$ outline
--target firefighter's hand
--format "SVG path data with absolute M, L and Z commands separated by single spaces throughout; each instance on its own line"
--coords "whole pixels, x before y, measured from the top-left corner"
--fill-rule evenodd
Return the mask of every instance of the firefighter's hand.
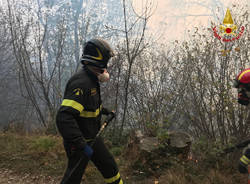
M 115 112 L 113 109 L 112 112 L 111 110 L 107 116 L 106 123 L 109 124 L 115 117 Z
M 84 148 L 84 152 L 90 159 L 93 153 L 93 150 L 87 143 Z
M 112 120 L 116 115 L 114 110 L 112 110 L 111 112 L 110 110 L 109 116 L 112 117 Z

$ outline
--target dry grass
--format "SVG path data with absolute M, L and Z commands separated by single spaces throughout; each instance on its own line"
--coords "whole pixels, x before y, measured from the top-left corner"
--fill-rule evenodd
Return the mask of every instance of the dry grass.
M 27 174 L 36 178 L 36 176 L 43 176 L 47 179 L 48 175 L 56 181 L 62 176 L 66 165 L 66 158 L 62 144 L 62 139 L 58 136 L 32 135 L 20 135 L 12 133 L 0 133 L 0 171 L 7 169 L 11 170 L 12 176 Z M 213 166 L 214 162 L 210 162 L 209 159 L 196 163 L 192 161 L 182 162 L 167 160 L 172 164 L 167 167 L 154 171 L 156 173 L 149 175 L 146 173 L 139 170 L 142 168 L 132 168 L 131 166 L 136 158 L 136 153 L 130 155 L 133 155 L 133 159 L 128 158 L 128 150 L 125 151 L 119 148 L 112 149 L 120 169 L 120 172 L 126 184 L 237 184 L 242 184 L 247 183 L 247 176 L 239 174 L 234 164 L 232 166 L 232 160 L 227 160 L 223 162 L 218 162 Z M 92 184 L 103 183 L 103 179 L 101 175 L 94 166 L 90 162 L 83 179 L 85 184 Z M 119 155 L 120 151 L 127 154 Z

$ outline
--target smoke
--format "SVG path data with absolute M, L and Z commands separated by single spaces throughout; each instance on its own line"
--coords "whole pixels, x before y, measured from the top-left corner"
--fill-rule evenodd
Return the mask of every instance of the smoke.
M 211 27 L 211 22 L 221 22 L 225 14 L 227 8 L 231 9 L 235 5 L 241 4 L 243 5 L 248 5 L 246 0 L 241 1 L 231 0 L 174 0 L 176 1 L 168 0 L 157 0 L 157 8 L 149 23 L 150 29 L 154 32 L 161 31 L 159 30 L 164 30 L 164 38 L 161 39 L 163 42 L 167 40 L 184 40 L 187 38 L 189 30 L 193 31 L 194 27 L 198 27 L 202 26 L 207 27 Z M 139 0 L 135 0 L 139 7 Z

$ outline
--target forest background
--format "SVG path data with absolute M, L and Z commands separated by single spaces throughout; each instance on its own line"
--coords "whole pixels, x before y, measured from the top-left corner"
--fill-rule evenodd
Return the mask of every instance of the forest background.
M 79 61 L 84 43 L 88 40 L 96 36 L 106 39 L 112 46 L 116 54 L 115 58 L 110 62 L 108 69 L 111 75 L 111 79 L 109 83 L 102 84 L 102 98 L 105 106 L 116 111 L 116 118 L 106 132 L 105 137 L 115 145 L 125 145 L 132 132 L 140 129 L 146 136 L 159 136 L 163 131 L 181 130 L 191 134 L 194 142 L 198 142 L 202 140 L 204 144 L 211 145 L 215 144 L 221 147 L 227 146 L 249 138 L 250 110 L 237 104 L 237 90 L 233 88 L 232 81 L 241 70 L 249 66 L 250 55 L 249 8 L 247 2 L 236 2 L 229 7 L 233 17 L 234 22 L 239 28 L 244 26 L 245 30 L 241 38 L 234 41 L 225 43 L 214 36 L 213 27 L 222 24 L 226 10 L 222 2 L 217 0 L 203 2 L 189 1 L 178 1 L 175 6 L 183 4 L 192 9 L 192 5 L 206 7 L 212 11 L 211 15 L 214 19 L 206 25 L 196 24 L 195 19 L 190 19 L 190 14 L 174 15 L 176 22 L 180 20 L 189 22 L 188 27 L 177 26 L 176 31 L 171 34 L 178 34 L 178 29 L 185 29 L 185 36 L 179 39 L 171 40 L 171 35 L 164 31 L 171 25 L 167 22 L 154 29 L 151 22 L 159 8 L 156 1 L 142 1 L 139 6 L 135 6 L 136 2 L 111 0 L 73 0 L 69 1 L 45 0 L 24 0 L 20 1 L 8 0 L 2 0 L 0 10 L 0 77 L 1 81 L 0 86 L 0 124 L 3 132 L 13 132 L 25 135 L 37 132 L 48 135 L 58 135 L 55 125 L 55 115 L 63 97 L 63 93 L 67 80 L 81 67 Z M 192 17 L 207 17 L 203 14 Z

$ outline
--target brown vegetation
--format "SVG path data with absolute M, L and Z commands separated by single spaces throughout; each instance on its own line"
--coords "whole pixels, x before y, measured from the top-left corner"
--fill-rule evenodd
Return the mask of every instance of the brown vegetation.
M 159 182 L 161 184 L 194 184 L 198 183 L 213 184 L 223 184 L 246 183 L 248 176 L 239 174 L 236 168 L 236 163 L 232 155 L 222 158 L 217 158 L 216 160 L 210 155 L 204 154 L 199 158 L 198 162 L 194 160 L 184 160 L 179 158 L 172 154 L 168 154 L 162 155 L 158 152 L 145 154 L 129 147 L 116 147 L 111 145 L 110 149 L 115 156 L 120 168 L 120 171 L 124 179 L 127 184 L 150 184 Z M 35 135 L 20 135 L 6 132 L 0 134 L 0 175 L 1 181 L 18 184 L 31 183 L 43 184 L 48 183 L 57 183 L 59 182 L 65 168 L 66 160 L 60 137 L 55 136 Z M 102 176 L 90 162 L 83 180 L 87 184 L 94 184 L 103 182 Z M 195 149 L 193 154 L 198 154 L 198 146 L 196 151 Z

